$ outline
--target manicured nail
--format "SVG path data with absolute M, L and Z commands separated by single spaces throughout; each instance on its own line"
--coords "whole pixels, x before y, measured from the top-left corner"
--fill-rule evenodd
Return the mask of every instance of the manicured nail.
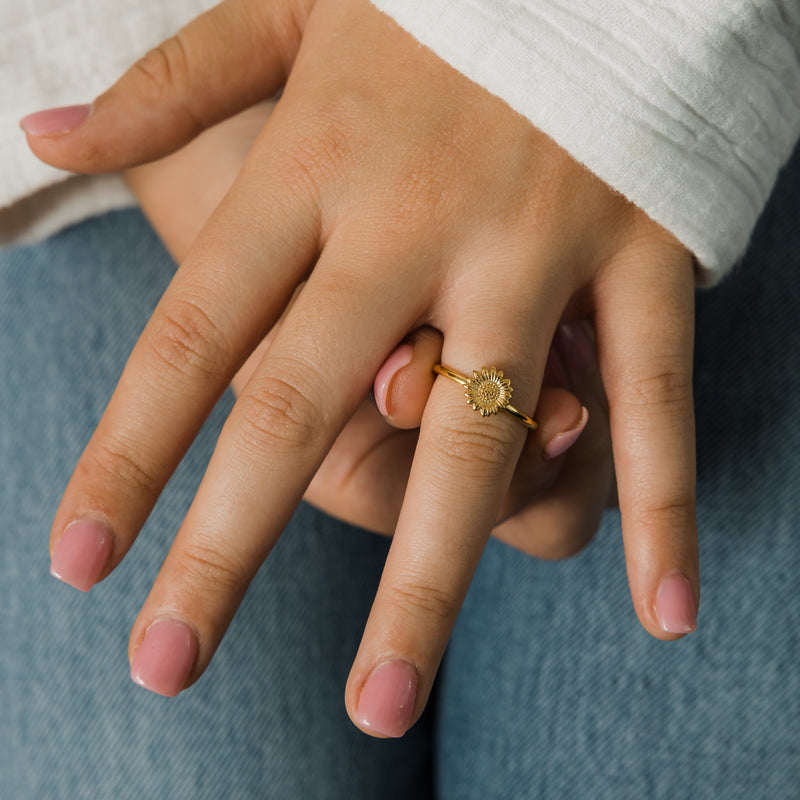
M 388 406 L 389 389 L 392 381 L 398 371 L 409 364 L 413 357 L 413 347 L 407 343 L 401 345 L 393 352 L 380 369 L 375 379 L 374 386 L 374 395 L 377 407 L 381 414 L 386 417 L 391 415 Z
M 576 320 L 571 322 L 559 325 L 557 332 L 557 345 L 564 355 L 576 369 L 585 369 L 596 360 L 595 346 L 589 331 L 589 323 L 584 320 Z
M 67 526 L 61 538 L 56 545 L 52 556 L 50 570 L 51 575 L 81 591 L 88 592 L 97 581 L 110 554 L 112 539 L 111 533 L 107 526 L 96 520 L 88 519 L 76 521 Z
M 411 664 L 401 661 L 390 661 L 380 665 L 373 670 L 362 690 L 357 709 L 357 717 L 359 724 L 370 730 L 388 737 L 400 737 L 407 731 L 414 710 L 417 687 L 417 673 Z
M 149 627 L 131 663 L 131 679 L 140 686 L 160 695 L 172 697 L 178 694 L 184 686 L 196 659 L 198 650 L 198 642 L 193 632 L 185 623 L 170 619 L 163 619 L 155 622 Z
M 55 136 L 68 133 L 82 124 L 88 117 L 92 108 L 91 104 L 67 106 L 49 109 L 29 114 L 20 120 L 20 126 L 27 134 L 37 136 Z
M 543 451 L 543 458 L 547 460 L 552 460 L 562 455 L 573 446 L 578 439 L 585 428 L 589 417 L 588 411 L 585 407 L 581 407 L 581 415 L 577 423 L 569 430 L 558 434 L 546 445 Z
M 684 634 L 693 632 L 696 628 L 696 604 L 694 594 L 689 580 L 682 573 L 674 572 L 664 577 L 658 589 L 655 604 L 656 615 L 660 625 L 665 632 L 677 634 Z

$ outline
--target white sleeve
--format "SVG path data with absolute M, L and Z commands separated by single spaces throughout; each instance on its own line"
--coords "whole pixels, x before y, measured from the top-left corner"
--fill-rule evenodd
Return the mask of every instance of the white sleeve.
M 423 0 L 373 0 L 374 4 L 459 71 L 498 96 L 681 240 L 706 268 L 706 281 L 715 282 L 743 253 L 756 220 L 800 132 L 800 0 Z
M 119 176 L 105 176 L 88 179 L 71 179 L 68 186 L 57 186 L 71 175 L 45 165 L 31 154 L 17 121 L 27 113 L 58 105 L 88 102 L 113 82 L 138 57 L 201 12 L 213 5 L 215 0 L 28 0 L 0 0 L 0 171 L 0 245 L 41 238 L 63 226 L 97 212 L 134 202 Z

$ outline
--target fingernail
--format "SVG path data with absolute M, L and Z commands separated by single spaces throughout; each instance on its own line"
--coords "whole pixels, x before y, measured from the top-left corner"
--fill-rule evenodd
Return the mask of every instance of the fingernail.
M 193 632 L 185 623 L 170 619 L 163 619 L 155 622 L 149 627 L 131 663 L 131 679 L 140 686 L 160 695 L 172 697 L 178 694 L 184 686 L 196 659 L 198 650 L 198 642 Z
M 60 580 L 84 592 L 88 592 L 97 581 L 110 553 L 112 540 L 111 533 L 107 526 L 96 520 L 89 519 L 76 521 L 67 526 L 61 538 L 56 545 L 51 559 L 50 574 Z
M 551 348 L 548 354 L 542 381 L 542 385 L 546 387 L 555 387 L 570 390 L 570 382 L 562 361 L 555 349 Z
M 696 604 L 694 594 L 689 580 L 681 573 L 675 572 L 664 577 L 658 589 L 655 604 L 656 615 L 660 625 L 665 632 L 677 634 L 684 634 L 692 632 L 696 629 Z
M 381 414 L 386 417 L 390 416 L 388 405 L 389 388 L 393 379 L 398 371 L 409 364 L 413 357 L 413 347 L 407 343 L 400 346 L 393 352 L 380 369 L 375 379 L 374 386 L 374 395 L 377 407 Z
M 582 320 L 577 320 L 559 325 L 557 332 L 557 345 L 567 359 L 571 362 L 572 366 L 578 369 L 585 369 L 596 360 L 595 346 L 590 334 L 587 321 Z
M 547 460 L 552 460 L 562 455 L 573 446 L 578 439 L 585 428 L 589 417 L 588 411 L 585 407 L 581 407 L 581 415 L 577 423 L 569 430 L 558 434 L 546 445 L 543 451 L 543 458 Z
M 417 673 L 411 664 L 401 661 L 390 661 L 380 665 L 373 670 L 362 690 L 357 709 L 357 717 L 359 724 L 370 730 L 388 737 L 400 737 L 408 730 L 414 709 L 417 687 Z
M 20 126 L 26 133 L 36 136 L 54 136 L 70 132 L 82 124 L 88 117 L 92 108 L 91 104 L 67 106 L 44 110 L 27 115 L 20 120 Z

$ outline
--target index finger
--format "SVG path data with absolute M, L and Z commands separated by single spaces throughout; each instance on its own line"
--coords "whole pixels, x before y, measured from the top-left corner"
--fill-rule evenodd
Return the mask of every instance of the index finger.
M 241 180 L 214 216 L 163 296 L 132 353 L 102 419 L 78 462 L 55 517 L 51 533 L 52 573 L 69 584 L 87 590 L 116 566 L 133 542 L 163 488 L 237 368 L 274 323 L 316 254 L 318 239 L 304 190 L 279 179 L 285 173 L 279 157 L 264 156 L 267 177 L 254 188 Z M 240 208 L 259 208 L 257 220 L 241 213 Z M 93 559 L 74 555 L 96 548 Z

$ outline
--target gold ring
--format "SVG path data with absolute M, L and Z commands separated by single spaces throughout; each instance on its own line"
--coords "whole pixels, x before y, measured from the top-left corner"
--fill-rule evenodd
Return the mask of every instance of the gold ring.
M 510 413 L 530 429 L 535 430 L 539 427 L 534 419 L 520 411 L 510 404 L 513 391 L 510 380 L 504 377 L 503 372 L 493 367 L 473 371 L 473 378 L 468 378 L 449 367 L 442 364 L 436 364 L 433 368 L 434 372 L 448 378 L 465 387 L 465 395 L 468 403 L 484 417 L 495 414 L 502 410 Z

